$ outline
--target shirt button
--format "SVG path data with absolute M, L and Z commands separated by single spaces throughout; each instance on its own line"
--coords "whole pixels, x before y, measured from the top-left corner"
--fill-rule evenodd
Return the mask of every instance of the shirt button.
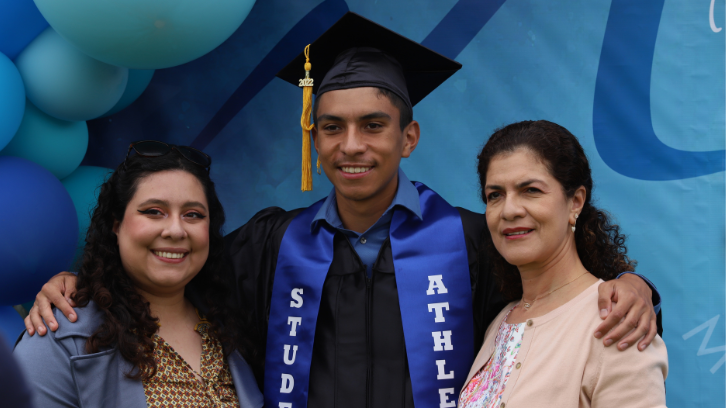
M 521 363 L 517 363 L 515 367 L 517 369 L 519 369 L 521 367 Z
M 360 242 L 362 243 L 360 244 L 365 244 L 367 241 L 365 237 L 361 237 Z
M 528 321 L 527 319 L 527 323 L 526 321 L 527 326 L 532 326 L 533 324 L 533 322 L 530 318 Z

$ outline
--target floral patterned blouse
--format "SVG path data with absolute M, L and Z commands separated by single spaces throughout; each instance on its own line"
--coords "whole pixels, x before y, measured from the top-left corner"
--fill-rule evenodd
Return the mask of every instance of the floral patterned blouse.
M 209 326 L 207 320 L 203 320 L 194 328 L 202 337 L 201 373 L 196 374 L 186 361 L 162 338 L 156 333 L 152 338 L 154 345 L 154 356 L 157 368 L 156 374 L 150 379 L 143 381 L 144 390 L 148 407 L 163 407 L 167 408 L 186 407 L 205 407 L 224 408 L 239 407 L 239 403 L 228 364 L 224 357 L 221 342 L 208 333 Z
M 489 408 L 498 407 L 508 379 L 512 371 L 523 337 L 525 323 L 508 324 L 505 317 L 498 329 L 498 333 L 495 342 L 495 350 L 492 356 L 485 365 L 471 380 L 461 394 L 459 408 Z

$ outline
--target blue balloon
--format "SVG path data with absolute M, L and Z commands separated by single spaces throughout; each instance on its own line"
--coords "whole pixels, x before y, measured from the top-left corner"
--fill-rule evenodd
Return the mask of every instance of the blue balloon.
M 23 319 L 19 313 L 11 306 L 0 306 L 0 333 L 7 342 L 9 347 L 11 348 L 19 336 L 25 329 Z M 0 342 L 0 347 L 6 346 Z
M 63 0 L 35 0 L 36 5 L 49 23 L 60 35 L 89 56 L 109 64 L 136 69 L 156 69 L 172 67 L 191 61 L 211 51 L 232 35 L 246 18 L 254 4 L 254 0 L 220 0 L 210 1 L 188 0 Z
M 88 144 L 88 130 L 86 122 L 71 122 L 60 120 L 45 114 L 28 101 L 25 105 L 25 113 L 16 135 L 4 149 L 0 151 L 0 156 L 12 156 L 24 158 L 44 167 L 60 179 L 64 178 L 70 174 L 78 167 L 85 156 Z
M 14 305 L 31 300 L 49 278 L 61 271 L 68 269 L 74 254 L 78 232 L 78 223 L 75 209 L 72 200 L 59 180 L 51 173 L 42 167 L 25 159 L 14 157 L 0 157 L 0 242 L 0 305 Z
M 13 137 L 21 123 L 25 106 L 25 92 L 22 79 L 14 64 L 4 55 L 0 52 L 0 150 L 2 150 Z
M 104 181 L 109 177 L 113 170 L 107 168 L 91 166 L 81 166 L 70 175 L 61 181 L 69 194 L 75 206 L 79 229 L 74 264 L 79 260 L 84 248 L 87 228 L 90 224 L 90 219 L 91 213 L 97 203 L 99 188 Z
M 58 35 L 52 28 L 48 28 L 27 46 L 15 61 L 17 67 L 24 81 L 27 98 L 42 111 L 54 117 L 69 121 L 84 121 L 101 116 L 113 107 L 120 99 L 126 87 L 128 76 L 128 69 L 110 65 L 96 60 L 81 52 Z
M 12 60 L 36 37 L 45 29 L 49 26 L 39 11 L 33 0 L 2 0 L 0 3 L 0 53 L 4 54 Z
M 155 70 L 138 70 L 130 69 L 129 71 L 128 82 L 125 90 L 120 99 L 112 109 L 104 114 L 103 117 L 112 115 L 126 108 L 138 98 L 145 90 L 153 77 Z

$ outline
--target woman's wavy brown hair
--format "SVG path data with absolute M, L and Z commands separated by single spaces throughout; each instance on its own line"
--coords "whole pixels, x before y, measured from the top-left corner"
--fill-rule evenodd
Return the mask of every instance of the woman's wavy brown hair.
M 575 243 L 580 260 L 586 269 L 595 276 L 604 280 L 614 279 L 621 272 L 634 270 L 637 262 L 628 258 L 624 235 L 620 233 L 618 225 L 614 224 L 606 212 L 592 205 L 591 201 L 593 186 L 590 167 L 585 152 L 575 136 L 563 127 L 551 122 L 541 121 L 525 121 L 511 124 L 495 131 L 483 148 L 478 157 L 478 170 L 482 201 L 487 201 L 484 189 L 489 164 L 497 155 L 511 153 L 520 148 L 526 149 L 538 156 L 546 166 L 551 174 L 561 185 L 566 196 L 570 199 L 581 185 L 586 189 L 586 200 L 578 219 L 575 235 Z M 498 252 L 490 238 L 487 249 L 493 273 L 501 291 L 508 300 L 515 300 L 523 297 L 521 278 L 517 267 L 509 264 Z
M 117 347 L 123 357 L 135 367 L 126 376 L 135 379 L 148 379 L 156 373 L 156 366 L 153 356 L 152 335 L 158 331 L 157 319 L 151 315 L 148 301 L 136 291 L 132 282 L 122 266 L 116 235 L 113 230 L 114 221 L 123 221 L 125 210 L 135 193 L 140 182 L 151 174 L 163 171 L 185 171 L 196 177 L 203 186 L 209 207 L 210 226 L 209 233 L 209 256 L 201 270 L 187 286 L 186 296 L 191 296 L 188 288 L 192 287 L 195 303 L 211 323 L 211 332 L 221 340 L 227 354 L 238 347 L 239 324 L 231 310 L 235 310 L 230 298 L 230 269 L 225 256 L 222 229 L 225 219 L 224 211 L 207 170 L 183 158 L 175 149 L 164 156 L 149 158 L 133 155 L 120 165 L 100 188 L 97 204 L 93 211 L 86 237 L 86 243 L 81 263 L 74 300 L 79 307 L 86 306 L 92 300 L 105 315 L 103 323 L 87 340 L 86 347 L 89 354 L 105 348 Z

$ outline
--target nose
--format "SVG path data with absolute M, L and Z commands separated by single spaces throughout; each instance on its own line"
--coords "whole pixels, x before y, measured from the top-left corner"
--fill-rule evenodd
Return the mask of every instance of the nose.
M 361 132 L 354 126 L 350 126 L 346 132 L 343 140 L 341 144 L 340 149 L 342 153 L 348 156 L 353 156 L 361 154 L 366 151 L 367 147 L 362 138 Z
M 526 211 L 521 204 L 519 199 L 516 194 L 506 194 L 503 205 L 501 214 L 502 218 L 508 221 L 511 221 L 517 218 L 523 217 L 526 215 Z
M 169 238 L 173 240 L 180 240 L 186 238 L 188 234 L 182 221 L 180 216 L 168 217 L 168 221 L 163 230 L 161 236 L 164 238 Z

